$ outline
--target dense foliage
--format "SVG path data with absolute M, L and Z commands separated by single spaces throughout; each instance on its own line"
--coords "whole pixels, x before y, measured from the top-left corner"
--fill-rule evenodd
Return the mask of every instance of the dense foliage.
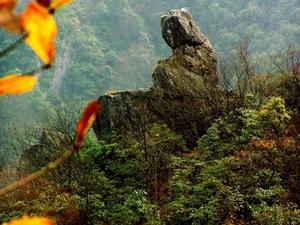
M 168 54 L 168 49 L 162 40 L 159 25 L 159 17 L 171 8 L 188 6 L 199 23 L 203 32 L 210 38 L 220 58 L 220 87 L 224 94 L 220 96 L 219 115 L 200 139 L 195 149 L 188 149 L 183 138 L 172 131 L 164 124 L 145 124 L 144 129 L 135 133 L 111 134 L 99 142 L 91 132 L 80 152 L 63 166 L 45 177 L 1 200 L 0 205 L 0 223 L 25 214 L 45 216 L 65 225 L 90 224 L 134 225 L 143 224 L 153 225 L 236 224 L 260 224 L 271 225 L 300 224 L 300 167 L 299 112 L 300 86 L 299 82 L 300 70 L 299 52 L 287 48 L 290 43 L 299 49 L 300 31 L 300 8 L 298 0 L 261 0 L 243 1 L 223 0 L 205 1 L 200 0 L 182 1 L 166 0 L 162 1 L 128 0 L 87 1 L 77 0 L 72 6 L 59 12 L 57 16 L 61 32 L 56 67 L 44 73 L 37 88 L 32 93 L 20 96 L 0 96 L 0 175 L 0 187 L 40 168 L 62 154 L 64 150 L 72 147 L 74 128 L 78 113 L 74 105 L 80 106 L 83 101 L 100 95 L 111 89 L 129 89 L 151 86 L 151 68 L 156 60 Z M 26 72 L 40 64 L 26 46 L 20 46 L 17 50 L 0 59 L 0 74 Z M 0 32 L 0 46 L 4 48 L 14 41 L 12 36 Z M 249 41 L 249 48 L 244 42 L 236 49 L 237 43 L 247 36 Z
M 299 105 L 292 99 L 300 97 L 299 84 L 291 81 L 299 77 L 299 61 L 290 64 L 274 74 L 256 74 L 248 80 L 246 73 L 242 73 L 244 82 L 241 86 L 232 84 L 233 89 L 228 95 L 224 95 L 220 107 L 222 114 L 213 121 L 206 134 L 199 139 L 197 147 L 193 149 L 187 149 L 183 138 L 175 134 L 162 124 L 145 124 L 145 128 L 139 132 L 109 135 L 100 142 L 91 134 L 79 154 L 59 169 L 29 186 L 22 189 L 0 203 L 0 221 L 6 221 L 13 217 L 26 214 L 44 216 L 54 219 L 59 224 L 201 224 L 300 224 L 299 161 Z M 24 137 L 18 139 L 18 146 L 24 151 L 14 174 L 2 164 L 2 184 L 9 181 L 3 177 L 18 177 L 35 170 L 59 156 L 63 149 L 71 147 L 74 116 L 58 110 L 50 114 L 42 126 L 38 126 L 33 131 L 25 133 Z M 299 60 L 299 53 L 290 50 L 284 60 L 285 62 L 295 59 Z M 260 88 L 250 89 L 252 85 Z M 268 79 L 270 75 L 275 79 Z

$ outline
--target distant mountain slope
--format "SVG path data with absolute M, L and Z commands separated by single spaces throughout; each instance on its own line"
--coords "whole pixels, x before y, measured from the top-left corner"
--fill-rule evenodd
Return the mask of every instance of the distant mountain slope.
M 41 88 L 67 99 L 88 99 L 96 97 L 110 90 L 126 90 L 152 86 L 151 73 L 157 60 L 170 55 L 170 51 L 161 38 L 160 23 L 159 17 L 170 9 L 188 6 L 203 32 L 210 39 L 220 58 L 230 55 L 238 42 L 247 36 L 250 42 L 250 51 L 256 56 L 262 58 L 268 58 L 270 54 L 280 53 L 290 45 L 300 48 L 300 5 L 298 0 L 256 0 L 246 1 L 224 0 L 119 0 L 77 0 L 70 6 L 58 13 L 56 17 L 61 30 L 56 67 L 50 75 L 41 78 Z M 11 56 L 9 59 L 0 59 L 1 72 L 28 68 L 27 64 L 37 63 L 25 59 L 16 64 Z M 5 44 L 4 34 L 0 32 L 0 43 Z M 29 54 L 27 49 L 24 55 Z
M 188 1 L 178 0 L 151 1 L 139 0 L 104 0 L 100 1 L 90 0 L 88 1 L 76 1 L 73 6 L 63 13 L 68 19 L 58 16 L 59 20 L 64 23 L 62 37 L 67 37 L 74 50 L 73 59 L 73 65 L 67 72 L 62 91 L 64 95 L 69 97 L 80 96 L 85 86 L 89 86 L 87 96 L 95 96 L 112 89 L 132 89 L 142 87 L 147 87 L 151 85 L 151 72 L 153 64 L 159 59 L 170 54 L 168 49 L 162 39 L 160 30 L 159 17 L 169 9 L 188 6 L 202 30 L 210 39 L 220 57 L 230 54 L 240 40 L 246 37 L 250 40 L 250 49 L 256 56 L 265 57 L 269 54 L 275 54 L 285 50 L 290 44 L 300 48 L 300 8 L 299 1 L 293 0 L 275 0 L 270 1 L 254 0 L 250 1 L 218 0 L 209 1 L 203 0 L 192 0 Z M 74 28 L 77 21 L 77 30 L 70 35 L 70 20 Z

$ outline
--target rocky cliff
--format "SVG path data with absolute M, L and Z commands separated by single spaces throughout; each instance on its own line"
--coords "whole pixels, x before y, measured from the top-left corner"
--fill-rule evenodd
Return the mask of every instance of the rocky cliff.
M 159 61 L 152 75 L 154 84 L 151 89 L 111 93 L 111 94 L 99 97 L 99 100 L 102 104 L 102 110 L 97 117 L 96 121 L 93 128 L 98 138 L 110 132 L 115 131 L 120 134 L 129 131 L 138 131 L 145 128 L 149 124 L 156 122 L 164 123 L 177 133 L 182 135 L 190 146 L 194 146 L 199 137 L 204 133 L 208 126 L 211 118 L 216 112 L 216 104 L 214 96 L 218 93 L 216 86 L 217 82 L 216 67 L 217 63 L 215 53 L 209 41 L 200 30 L 187 8 L 170 11 L 168 15 L 162 16 L 161 21 L 162 35 L 167 44 L 173 49 L 172 54 L 169 58 Z

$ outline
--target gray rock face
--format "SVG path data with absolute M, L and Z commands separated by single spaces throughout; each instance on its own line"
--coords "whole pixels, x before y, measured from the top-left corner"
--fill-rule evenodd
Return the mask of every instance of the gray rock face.
M 212 50 L 212 47 L 209 41 L 202 33 L 200 29 L 196 23 L 193 19 L 188 9 L 187 8 L 183 8 L 178 10 L 171 10 L 168 15 L 162 16 L 161 20 L 162 34 L 164 39 L 169 46 L 173 49 L 177 48 L 183 45 L 190 45 L 192 46 L 205 45 Z
M 218 93 L 216 85 L 217 81 L 216 68 L 217 63 L 215 53 L 209 41 L 202 33 L 186 7 L 182 9 L 173 10 L 167 15 L 161 18 L 162 35 L 167 43 L 173 50 L 173 55 L 164 60 L 159 61 L 153 73 L 154 86 L 148 90 L 140 90 L 134 91 L 113 93 L 99 98 L 102 104 L 102 111 L 97 117 L 94 127 L 94 131 L 99 138 L 112 131 L 122 134 L 128 131 L 139 131 L 145 122 L 149 123 L 156 122 L 165 123 L 174 131 L 184 136 L 190 146 L 194 146 L 199 137 L 203 134 L 209 125 L 209 121 L 215 113 L 217 103 L 213 97 Z

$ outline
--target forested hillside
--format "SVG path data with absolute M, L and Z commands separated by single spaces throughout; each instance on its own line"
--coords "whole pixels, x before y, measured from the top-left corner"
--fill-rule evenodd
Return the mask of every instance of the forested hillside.
M 300 83 L 300 0 L 77 0 L 54 14 L 59 30 L 55 61 L 52 68 L 36 73 L 39 82 L 32 92 L 20 95 L 0 95 L 0 188 L 38 170 L 63 154 L 65 150 L 74 148 L 74 133 L 81 109 L 85 103 L 107 93 L 116 108 L 101 112 L 113 126 L 119 118 L 125 125 L 119 124 L 119 129 L 107 131 L 96 137 L 93 132 L 88 133 L 82 148 L 61 167 L 6 196 L 0 196 L 0 225 L 22 215 L 41 216 L 54 220 L 57 225 L 227 225 L 237 224 L 270 225 L 300 224 L 300 135 Z M 161 19 L 169 10 L 187 6 L 203 33 L 210 41 L 217 55 L 217 65 L 209 43 L 195 45 L 188 42 L 181 48 L 172 50 L 162 38 Z M 28 46 L 24 44 L 5 55 L 0 55 L 0 77 L 10 74 L 26 74 L 43 64 Z M 152 115 L 145 104 L 138 105 L 139 112 L 129 112 L 132 95 L 140 103 L 145 98 L 159 109 L 166 108 L 167 114 L 157 113 Z M 14 43 L 19 38 L 0 29 L 0 50 Z M 135 90 L 152 87 L 148 92 L 127 92 L 119 98 L 115 98 L 120 90 Z M 159 75 L 178 75 L 168 83 L 160 82 Z M 107 128 L 106 121 L 100 121 L 95 131 Z M 17 10 L 22 10 L 29 1 L 21 0 Z M 102 101 L 101 106 L 103 111 L 109 103 Z M 187 90 L 188 98 L 182 94 L 180 88 Z M 187 137 L 191 132 L 193 139 L 190 144 Z M 136 127 L 131 128 L 130 123 L 137 123 Z M 152 73 L 156 82 L 153 86 Z M 134 115 L 140 119 L 134 122 Z M 180 75 L 189 75 L 181 79 Z
M 250 52 L 264 60 L 272 55 L 281 53 L 290 45 L 299 47 L 300 19 L 300 8 L 298 0 L 284 0 L 262 1 L 258 0 L 246 1 L 220 0 L 209 1 L 195 0 L 184 1 L 164 0 L 165 1 L 122 0 L 118 1 L 108 0 L 99 1 L 91 0 L 86 1 L 78 0 L 69 7 L 58 13 L 57 18 L 61 29 L 56 67 L 47 76 L 43 76 L 41 87 L 44 92 L 53 92 L 65 99 L 88 99 L 105 93 L 106 91 L 124 89 L 126 90 L 151 86 L 151 74 L 154 64 L 160 59 L 170 54 L 170 51 L 162 40 L 160 28 L 160 16 L 169 10 L 174 8 L 189 7 L 204 34 L 210 39 L 220 59 L 232 54 L 239 41 L 248 38 L 250 42 Z M 26 70 L 38 62 L 28 62 L 30 51 L 19 48 L 17 52 L 6 58 L 1 60 L 1 75 L 13 70 Z M 2 46 L 13 40 L 7 38 L 2 31 L 1 36 Z M 17 64 L 14 59 L 17 53 L 20 59 Z

